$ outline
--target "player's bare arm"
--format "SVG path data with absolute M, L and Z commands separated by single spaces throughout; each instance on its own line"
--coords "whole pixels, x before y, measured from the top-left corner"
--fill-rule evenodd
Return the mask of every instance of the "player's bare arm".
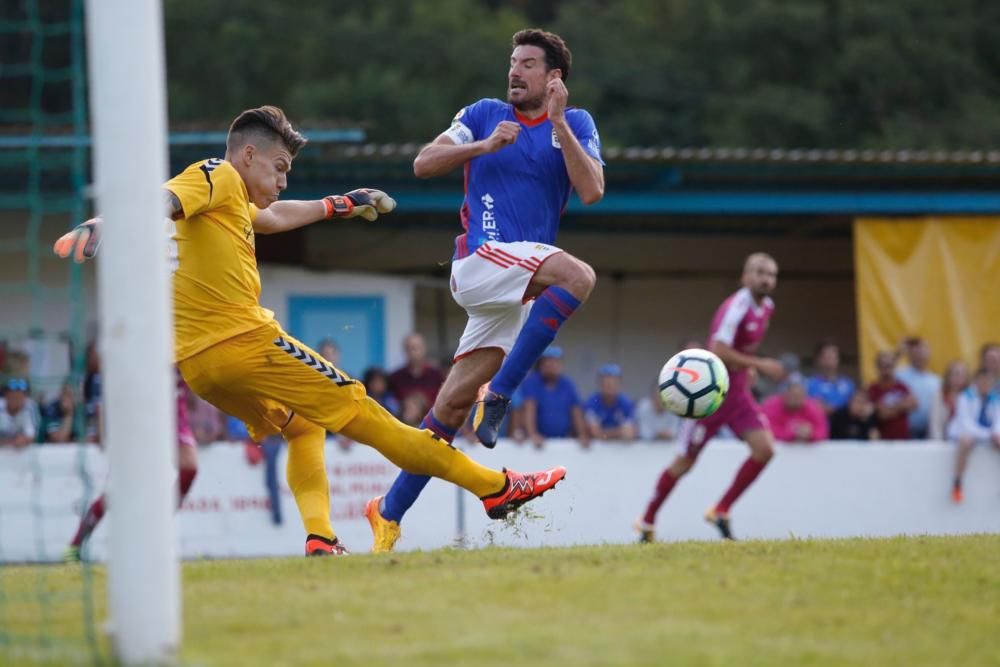
M 548 115 L 559 140 L 570 181 L 584 204 L 588 205 L 596 203 L 603 198 L 605 184 L 603 167 L 599 161 L 586 153 L 565 118 L 565 111 L 568 98 L 568 90 L 561 78 L 555 78 L 548 82 L 546 89 Z
M 743 353 L 736 350 L 731 346 L 719 340 L 713 340 L 709 348 L 713 352 L 729 366 L 733 368 L 754 368 L 759 372 L 775 380 L 783 380 L 786 374 L 786 370 L 779 360 L 771 358 L 759 357 Z
M 258 234 L 273 234 L 293 230 L 317 222 L 331 218 L 348 218 L 361 217 L 369 221 L 375 221 L 380 214 L 391 212 L 396 206 L 396 201 L 383 191 L 363 187 L 343 195 L 329 196 L 321 200 L 302 201 L 298 200 L 278 201 L 259 211 L 253 223 L 254 232 Z
M 419 178 L 432 178 L 446 174 L 478 156 L 495 152 L 515 142 L 521 129 L 520 124 L 510 121 L 501 121 L 487 139 L 460 145 L 455 143 L 445 132 L 421 150 L 414 161 L 413 167 L 415 176 Z

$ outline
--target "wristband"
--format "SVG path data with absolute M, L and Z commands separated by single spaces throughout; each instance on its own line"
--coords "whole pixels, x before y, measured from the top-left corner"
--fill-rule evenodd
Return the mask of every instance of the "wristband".
M 349 215 L 353 211 L 354 205 L 352 201 L 347 197 L 340 195 L 326 196 L 322 201 L 325 209 L 325 218 L 338 217 L 344 217 Z

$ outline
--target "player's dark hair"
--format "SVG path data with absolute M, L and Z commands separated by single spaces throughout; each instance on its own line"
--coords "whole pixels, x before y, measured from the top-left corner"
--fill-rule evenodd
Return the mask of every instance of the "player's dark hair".
M 559 69 L 561 73 L 561 78 L 564 82 L 568 80 L 572 63 L 572 55 L 564 40 L 556 34 L 539 29 L 523 29 L 512 36 L 512 47 L 527 45 L 539 47 L 545 52 L 546 65 L 548 70 Z
M 245 110 L 234 120 L 229 129 L 227 140 L 227 151 L 250 142 L 251 135 L 281 142 L 286 147 L 293 158 L 307 141 L 301 134 L 294 129 L 282 110 L 274 106 L 267 105 L 253 109 Z

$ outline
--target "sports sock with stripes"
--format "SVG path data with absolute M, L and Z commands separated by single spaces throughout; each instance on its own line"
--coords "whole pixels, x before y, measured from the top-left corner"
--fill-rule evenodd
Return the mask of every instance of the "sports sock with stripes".
M 400 522 L 407 511 L 415 502 L 430 479 L 428 476 L 414 474 L 403 471 L 397 477 L 390 489 L 383 498 L 379 510 L 384 519 Z M 432 408 L 420 423 L 420 428 L 429 429 L 444 441 L 451 443 L 454 439 L 457 429 L 446 426 L 435 417 Z
M 554 340 L 559 329 L 580 305 L 580 301 L 565 289 L 557 286 L 551 286 L 542 292 L 531 309 L 524 325 L 500 370 L 490 383 L 490 390 L 509 398 L 524 379 L 544 351 Z

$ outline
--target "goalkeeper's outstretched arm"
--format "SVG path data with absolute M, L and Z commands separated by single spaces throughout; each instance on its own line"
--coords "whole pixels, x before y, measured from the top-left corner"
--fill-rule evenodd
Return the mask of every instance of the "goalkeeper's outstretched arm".
M 343 195 L 332 195 L 320 200 L 276 202 L 266 209 L 260 210 L 254 222 L 254 232 L 260 234 L 271 234 L 287 231 L 329 218 L 346 218 L 361 217 L 370 221 L 376 220 L 380 214 L 391 212 L 396 206 L 395 200 L 381 190 L 360 188 Z M 103 220 L 97 216 L 81 224 L 59 238 L 53 246 L 54 253 L 63 258 L 71 257 L 79 263 L 95 257 L 101 242 Z M 165 215 L 174 220 L 183 219 L 185 215 L 179 197 L 165 189 Z
M 292 230 L 322 220 L 333 218 L 348 218 L 361 217 L 369 221 L 375 221 L 380 214 L 391 212 L 396 206 L 395 200 L 380 190 L 361 188 L 342 195 L 331 195 L 320 200 L 308 201 L 279 201 L 272 204 L 266 209 L 258 211 L 254 224 L 254 231 L 258 234 L 272 234 Z

